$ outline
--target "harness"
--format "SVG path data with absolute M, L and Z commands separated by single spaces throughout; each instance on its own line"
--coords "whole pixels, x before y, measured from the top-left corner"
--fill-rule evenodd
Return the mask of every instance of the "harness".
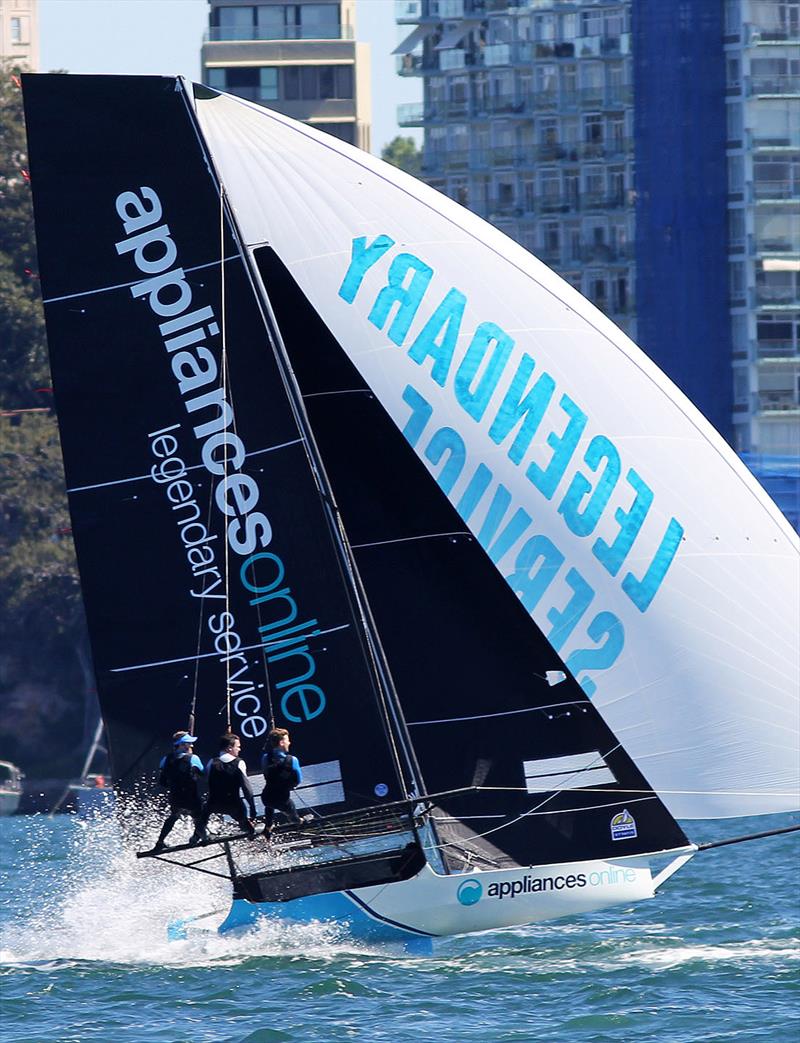
M 274 750 L 270 750 L 267 755 L 267 763 L 264 770 L 265 788 L 263 796 L 271 804 L 282 804 L 289 800 L 292 791 L 296 785 L 293 758 L 286 754 L 278 760 Z
M 240 766 L 241 761 L 238 757 L 228 761 L 224 761 L 218 756 L 211 760 L 208 781 L 209 797 L 210 803 L 217 805 L 237 805 L 240 798 L 242 774 Z
M 167 755 L 165 764 L 161 771 L 160 783 L 168 790 L 170 804 L 187 807 L 198 806 L 200 802 L 197 786 L 197 769 L 192 765 L 190 756 L 177 756 L 172 752 Z

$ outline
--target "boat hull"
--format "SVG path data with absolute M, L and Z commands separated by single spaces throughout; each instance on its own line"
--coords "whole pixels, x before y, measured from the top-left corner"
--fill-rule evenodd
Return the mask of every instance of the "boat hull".
M 342 926 L 356 937 L 367 939 L 405 941 L 411 938 L 433 938 L 536 923 L 566 916 L 588 913 L 653 897 L 653 881 L 647 856 L 628 859 L 585 862 L 441 876 L 428 865 L 410 879 L 382 887 L 371 887 L 314 895 L 291 901 L 255 903 L 235 898 L 227 917 L 218 929 L 222 932 L 254 925 L 265 918 L 283 922 L 330 922 Z
M 20 804 L 22 794 L 20 789 L 2 789 L 0 792 L 0 816 L 9 816 L 15 814 Z

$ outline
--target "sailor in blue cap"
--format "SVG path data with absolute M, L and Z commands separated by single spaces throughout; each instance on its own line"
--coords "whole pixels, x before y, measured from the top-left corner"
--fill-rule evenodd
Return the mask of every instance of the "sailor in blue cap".
M 190 842 L 195 843 L 205 838 L 205 829 L 201 822 L 202 806 L 199 783 L 203 773 L 203 764 L 193 752 L 193 745 L 198 739 L 185 731 L 179 731 L 174 734 L 172 750 L 160 762 L 159 784 L 167 789 L 170 808 L 170 812 L 164 823 L 159 837 L 153 850 L 157 852 L 165 850 L 165 840 L 180 817 L 189 816 L 193 819 L 195 829 Z

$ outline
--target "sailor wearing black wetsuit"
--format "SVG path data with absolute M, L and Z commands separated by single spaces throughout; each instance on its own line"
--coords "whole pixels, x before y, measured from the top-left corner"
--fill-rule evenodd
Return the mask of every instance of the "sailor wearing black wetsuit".
M 164 823 L 154 851 L 164 850 L 165 840 L 180 817 L 190 816 L 194 822 L 195 830 L 191 841 L 195 842 L 204 836 L 204 828 L 201 823 L 202 811 L 199 783 L 203 773 L 203 764 L 193 752 L 192 747 L 197 738 L 182 730 L 173 736 L 173 750 L 160 761 L 159 784 L 167 789 L 170 808 L 170 813 Z
M 269 835 L 276 811 L 280 812 L 292 822 L 297 822 L 301 820 L 291 796 L 292 791 L 302 782 L 302 772 L 297 758 L 289 754 L 290 740 L 288 730 L 274 727 L 268 734 L 267 745 L 261 760 L 261 766 L 265 781 L 265 787 L 262 795 L 265 811 L 265 834 Z
M 245 762 L 238 756 L 241 746 L 239 737 L 231 733 L 227 733 L 221 737 L 219 754 L 208 762 L 206 769 L 208 784 L 208 800 L 201 819 L 200 829 L 204 830 L 211 814 L 223 814 L 233 818 L 244 832 L 254 835 L 255 831 L 252 821 L 256 816 L 254 796 L 247 774 Z

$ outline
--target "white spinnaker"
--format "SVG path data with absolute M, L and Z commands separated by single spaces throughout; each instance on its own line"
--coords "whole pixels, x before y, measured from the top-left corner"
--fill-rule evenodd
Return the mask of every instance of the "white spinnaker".
M 684 817 L 733 816 L 798 808 L 800 557 L 797 538 L 770 499 L 712 427 L 653 363 L 608 319 L 558 276 L 506 236 L 436 191 L 367 155 L 281 115 L 225 95 L 196 102 L 201 127 L 248 246 L 271 245 L 399 427 L 405 429 L 413 410 L 421 428 L 415 449 L 478 534 L 497 490 L 495 536 L 507 530 L 510 543 L 496 563 L 588 691 L 619 738 L 676 816 Z M 516 374 L 529 391 L 544 372 L 553 391 L 533 438 L 516 461 L 508 454 L 520 427 L 489 437 Z M 393 261 L 405 252 L 433 270 L 405 335 L 393 324 L 401 306 L 370 316 Z M 417 338 L 452 287 L 467 299 L 451 366 L 440 360 L 438 382 Z M 621 472 L 590 533 L 578 535 L 566 522 L 565 494 L 583 478 L 584 497 L 573 496 L 573 529 L 616 451 Z M 649 605 L 639 590 L 639 608 L 623 587 L 646 575 L 673 517 L 684 530 L 678 548 Z M 353 239 L 373 245 L 381 235 L 395 242 L 364 274 L 349 303 L 339 292 L 351 262 Z M 481 322 L 500 327 L 474 373 L 463 365 L 473 334 Z M 485 405 L 474 393 L 492 385 L 487 361 L 505 332 L 515 342 Z M 621 563 L 598 560 L 599 540 L 619 549 L 629 527 L 635 535 Z M 470 513 L 462 501 L 479 466 L 489 485 Z M 640 525 L 629 513 L 636 497 L 652 500 Z M 585 425 L 571 452 L 568 443 L 582 421 Z M 533 463 L 538 469 L 538 486 L 525 474 Z M 536 362 L 529 374 L 523 356 Z

